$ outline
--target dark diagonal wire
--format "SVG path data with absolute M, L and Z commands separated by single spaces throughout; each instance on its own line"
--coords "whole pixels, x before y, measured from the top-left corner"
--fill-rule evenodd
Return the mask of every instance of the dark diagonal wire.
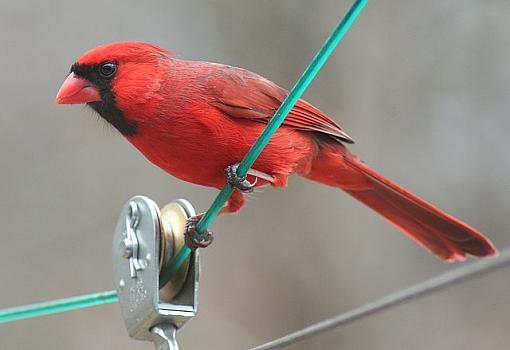
M 300 330 L 251 349 L 249 350 L 270 350 L 281 349 L 304 340 L 346 325 L 358 320 L 375 314 L 382 311 L 461 283 L 510 265 L 510 250 L 506 250 L 498 258 L 481 260 L 458 268 L 422 282 L 403 290 L 394 293 L 349 311 L 311 325 Z

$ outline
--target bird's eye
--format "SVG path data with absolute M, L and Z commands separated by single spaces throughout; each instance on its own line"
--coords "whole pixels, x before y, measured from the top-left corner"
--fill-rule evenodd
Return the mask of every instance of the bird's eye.
M 99 72 L 102 77 L 104 78 L 108 78 L 112 77 L 115 73 L 117 69 L 117 65 L 116 64 L 111 62 L 107 62 L 100 66 Z

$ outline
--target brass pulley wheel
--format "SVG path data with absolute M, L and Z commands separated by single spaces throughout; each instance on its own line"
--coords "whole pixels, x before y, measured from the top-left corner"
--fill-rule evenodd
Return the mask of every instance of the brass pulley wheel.
M 185 228 L 187 220 L 195 214 L 194 210 L 190 203 L 181 199 L 168 204 L 161 209 L 160 223 L 161 227 L 160 262 L 160 275 L 164 272 L 174 255 L 185 245 Z M 164 286 L 160 286 L 160 295 L 162 300 L 172 300 L 178 294 L 187 278 L 190 262 L 189 256 L 170 280 Z

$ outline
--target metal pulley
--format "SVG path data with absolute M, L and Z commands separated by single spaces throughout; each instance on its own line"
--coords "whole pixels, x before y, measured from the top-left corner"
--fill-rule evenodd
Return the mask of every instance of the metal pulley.
M 114 276 L 123 318 L 129 334 L 133 339 L 152 341 L 158 350 L 175 350 L 179 348 L 175 338 L 176 332 L 189 319 L 196 315 L 197 308 L 199 269 L 199 253 L 195 250 L 168 283 L 160 287 L 159 277 L 171 259 L 185 244 L 184 234 L 187 220 L 195 215 L 194 209 L 188 201 L 180 199 L 168 204 L 160 210 L 155 202 L 146 197 L 136 196 L 129 200 L 124 207 L 116 227 L 113 242 L 113 256 Z

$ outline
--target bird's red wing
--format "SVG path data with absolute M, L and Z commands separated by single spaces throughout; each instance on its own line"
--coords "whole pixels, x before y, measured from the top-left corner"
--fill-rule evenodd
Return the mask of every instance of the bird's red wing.
M 215 100 L 210 103 L 229 116 L 235 118 L 245 118 L 264 123 L 268 123 L 289 92 L 270 81 L 244 69 L 226 67 L 221 73 L 223 79 L 220 84 L 213 87 L 217 92 Z M 299 100 L 289 114 L 283 123 L 284 126 L 300 130 L 322 134 L 339 142 L 354 143 L 353 139 L 334 121 L 311 104 L 303 100 Z

